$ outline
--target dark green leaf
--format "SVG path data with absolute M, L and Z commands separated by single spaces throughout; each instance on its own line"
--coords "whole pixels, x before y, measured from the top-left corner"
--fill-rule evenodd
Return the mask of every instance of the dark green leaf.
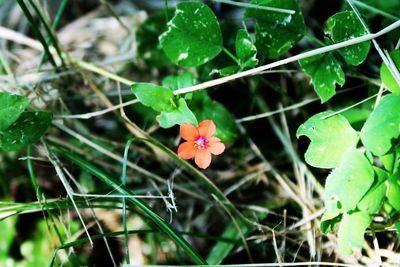
M 370 224 L 372 220 L 369 214 L 364 212 L 356 212 L 344 215 L 338 232 L 338 241 L 339 249 L 342 253 L 347 254 L 353 254 L 353 248 L 361 248 L 364 243 L 364 234 L 367 228 Z
M 337 166 L 346 151 L 350 149 L 355 148 L 358 141 L 358 137 L 357 133 L 350 125 L 344 117 L 340 114 L 329 117 L 325 119 L 320 119 L 323 117 L 333 113 L 331 111 L 327 111 L 315 115 L 309 119 L 299 127 L 296 133 L 297 137 L 304 135 L 310 138 L 311 142 L 309 147 L 305 154 L 305 161 L 312 166 L 320 168 L 333 168 Z
M 236 41 L 236 53 L 239 60 L 239 64 L 242 69 L 247 68 L 251 68 L 255 67 L 258 63 L 258 59 L 256 58 L 257 54 L 257 50 L 255 45 L 254 45 L 253 41 L 247 31 L 243 29 L 241 29 L 237 32 Z
M 296 0 L 252 0 L 251 3 L 252 4 L 270 7 L 287 9 L 295 11 L 295 14 L 290 14 L 265 10 L 261 9 L 249 8 L 246 9 L 246 17 L 256 19 L 256 46 L 261 53 L 268 58 L 274 59 L 288 52 L 303 36 L 305 32 L 305 28 L 304 19 Z
M 382 63 L 380 71 L 381 79 L 384 84 L 391 92 L 396 93 L 400 93 L 400 86 L 395 79 L 391 73 L 388 67 L 383 63 Z M 393 50 L 390 54 L 390 56 L 396 67 L 399 72 L 400 70 L 400 50 Z
M 148 83 L 136 83 L 131 86 L 133 92 L 139 101 L 144 105 L 150 107 L 154 110 L 159 112 L 164 111 L 170 111 L 175 108 L 174 101 L 174 94 L 170 89 L 152 84 Z
M 15 122 L 29 104 L 29 99 L 23 96 L 13 95 L 9 93 L 5 92 L 0 92 L 0 131 L 2 131 L 9 127 L 9 126 Z
M 169 128 L 175 125 L 180 125 L 183 123 L 189 123 L 195 125 L 199 124 L 198 123 L 196 118 L 192 112 L 188 107 L 185 100 L 181 97 L 178 101 L 178 107 L 172 110 L 173 111 L 168 111 L 162 112 L 158 118 L 161 127 L 164 128 Z
M 343 86 L 345 82 L 345 76 L 343 71 L 339 63 L 333 56 L 330 52 L 322 54 L 300 60 L 299 62 L 304 72 L 308 74 L 311 78 L 311 82 L 314 87 L 314 89 L 321 99 L 322 103 L 328 100 L 336 94 L 335 87 L 336 89 L 336 84 Z
M 218 55 L 222 49 L 222 36 L 218 20 L 212 11 L 207 5 L 197 2 L 184 2 L 177 5 L 175 15 L 167 25 L 169 29 L 160 36 L 160 41 L 163 48 L 168 57 L 176 64 L 183 67 L 196 67 L 209 61 Z
M 325 186 L 324 199 L 326 209 L 332 216 L 355 209 L 359 202 L 371 187 L 374 181 L 374 171 L 370 163 L 362 153 L 356 149 L 351 149 L 343 156 L 338 166 L 327 178 Z
M 211 73 L 212 74 L 219 74 L 221 76 L 228 76 L 237 73 L 239 70 L 240 72 L 240 67 L 236 65 L 234 66 L 229 66 L 216 70 L 218 69 L 214 69 Z
M 23 112 L 19 118 L 8 128 L 2 133 L 0 140 L 0 147 L 4 150 L 9 151 L 13 151 L 18 150 L 26 146 L 26 145 L 34 143 L 39 140 L 41 136 L 43 136 L 46 131 L 52 120 L 53 115 L 51 113 L 39 111 L 34 112 Z
M 330 39 L 335 43 L 341 42 L 365 35 L 367 33 L 363 26 L 361 22 L 353 11 L 343 11 L 334 15 L 327 20 L 325 25 L 324 32 L 329 35 Z M 339 49 L 339 53 L 343 56 L 347 63 L 353 65 L 358 65 L 362 63 L 366 58 L 368 54 L 370 47 L 370 40 L 362 43 L 353 45 Z
M 361 130 L 361 138 L 364 146 L 374 154 L 378 156 L 386 154 L 392 147 L 392 141 L 400 136 L 400 118 L 399 114 L 400 100 L 400 95 L 394 94 L 390 94 L 383 97 L 376 109 L 373 111 Z

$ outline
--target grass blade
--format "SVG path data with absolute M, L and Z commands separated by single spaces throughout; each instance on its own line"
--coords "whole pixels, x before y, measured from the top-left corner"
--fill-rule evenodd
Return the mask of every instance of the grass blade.
M 57 54 L 61 61 L 61 63 L 64 67 L 65 64 L 62 53 L 58 45 L 58 43 L 57 39 L 53 33 L 53 32 L 50 26 L 46 20 L 33 0 L 28 0 L 35 12 L 38 16 L 44 27 L 49 37 L 50 42 L 49 44 L 54 46 L 55 49 Z
M 122 194 L 132 196 L 126 199 L 129 201 L 135 206 L 144 212 L 155 225 L 162 231 L 166 234 L 180 247 L 185 251 L 196 264 L 207 265 L 207 263 L 193 247 L 180 235 L 161 217 L 150 208 L 146 203 L 139 199 L 135 198 L 133 193 L 125 187 L 118 184 L 115 180 L 110 177 L 104 172 L 94 165 L 88 162 L 84 159 L 64 149 L 57 147 L 53 147 L 53 150 L 62 154 L 66 158 L 70 160 L 77 165 L 98 178 L 103 182 L 112 188 L 116 191 Z
M 50 62 L 53 66 L 55 68 L 57 68 L 57 65 L 55 61 L 43 36 L 39 29 L 35 23 L 34 19 L 30 13 L 29 9 L 28 9 L 23 0 L 17 0 L 17 1 L 33 30 L 35 35 L 38 39 L 42 45 L 47 56 Z
M 68 2 L 68 0 L 63 0 L 61 3 L 59 8 L 57 12 L 53 22 L 52 24 L 52 28 L 55 29 L 57 28 L 62 15 Z M 45 53 L 42 53 L 38 67 L 38 70 L 39 72 L 44 61 Z M 49 37 L 47 40 L 47 42 L 49 42 L 51 41 Z

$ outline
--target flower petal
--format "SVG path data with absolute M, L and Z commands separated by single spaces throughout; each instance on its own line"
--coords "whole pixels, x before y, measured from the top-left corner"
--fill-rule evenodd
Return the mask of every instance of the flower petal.
M 209 152 L 210 152 L 215 155 L 218 155 L 224 152 L 225 148 L 225 145 L 223 143 L 219 142 L 211 142 L 210 144 L 209 142 L 208 148 L 207 148 Z
M 205 169 L 210 165 L 211 161 L 211 153 L 207 150 L 197 150 L 196 154 L 195 155 L 195 162 L 199 168 Z
M 200 123 L 199 124 L 198 131 L 200 136 L 205 136 L 203 137 L 209 138 L 213 136 L 216 130 L 216 127 L 213 121 L 211 120 L 205 120 Z
M 208 139 L 208 143 L 213 143 L 220 142 L 222 141 L 218 138 L 213 136 L 209 138 Z
M 194 157 L 196 153 L 197 149 L 194 147 L 194 143 L 189 141 L 181 144 L 178 148 L 178 157 L 182 159 L 190 159 Z
M 199 134 L 197 128 L 191 124 L 187 123 L 182 123 L 180 127 L 180 134 L 183 139 L 187 141 L 194 141 L 195 139 Z

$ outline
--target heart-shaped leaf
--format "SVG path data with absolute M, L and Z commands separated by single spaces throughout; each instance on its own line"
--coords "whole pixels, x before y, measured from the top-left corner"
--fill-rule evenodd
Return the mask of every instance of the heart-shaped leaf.
M 183 67 L 196 67 L 209 61 L 218 55 L 222 49 L 222 36 L 219 24 L 215 15 L 207 5 L 197 2 L 185 2 L 177 4 L 175 15 L 167 25 L 168 29 L 159 38 L 162 46 L 167 56 L 176 64 Z
M 132 91 L 140 102 L 144 105 L 150 107 L 154 110 L 159 112 L 164 111 L 172 111 L 175 107 L 174 100 L 174 96 L 173 92 L 169 89 L 164 87 L 148 83 L 136 83 L 131 86 Z
M 361 139 L 365 147 L 374 154 L 378 156 L 386 154 L 392 147 L 392 141 L 400 136 L 400 118 L 399 114 L 400 100 L 400 95 L 396 94 L 390 94 L 383 97 L 377 107 L 371 114 L 361 130 Z
M 256 18 L 256 46 L 261 53 L 268 58 L 275 59 L 289 51 L 304 35 L 305 31 L 305 25 L 303 16 L 296 0 L 253 0 L 249 3 L 255 5 L 285 9 L 296 12 L 293 14 L 285 13 L 261 9 L 250 7 L 246 9 L 245 16 L 249 18 Z
M 310 138 L 311 142 L 305 154 L 305 161 L 312 166 L 320 168 L 333 168 L 337 166 L 346 151 L 350 149 L 355 148 L 358 141 L 358 137 L 357 132 L 353 129 L 345 118 L 340 114 L 329 117 L 325 119 L 320 119 L 333 113 L 330 111 L 326 111 L 313 116 L 298 128 L 296 135 L 299 137 L 304 135 Z
M 333 56 L 330 52 L 322 54 L 300 60 L 299 62 L 304 72 L 308 74 L 311 78 L 311 82 L 314 87 L 314 89 L 321 99 L 321 102 L 324 103 L 336 94 L 336 84 L 343 86 L 345 82 L 345 75 L 339 63 Z
M 361 22 L 353 11 L 343 11 L 336 14 L 332 16 L 326 21 L 324 30 L 325 34 L 329 35 L 330 39 L 335 43 L 346 41 L 367 34 Z M 361 43 L 342 48 L 338 50 L 339 52 L 344 58 L 348 64 L 354 65 L 358 65 L 362 63 L 366 58 L 370 49 L 371 41 L 366 41 Z

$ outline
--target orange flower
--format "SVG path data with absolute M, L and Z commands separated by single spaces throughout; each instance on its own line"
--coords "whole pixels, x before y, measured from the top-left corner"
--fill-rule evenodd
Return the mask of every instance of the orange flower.
M 188 159 L 195 158 L 195 162 L 200 168 L 205 169 L 210 165 L 211 161 L 211 154 L 218 155 L 224 152 L 225 146 L 219 138 L 213 136 L 216 130 L 216 127 L 212 120 L 205 120 L 198 124 L 200 125 L 197 128 L 191 124 L 185 123 L 180 126 L 180 135 L 186 142 L 182 143 L 178 148 L 178 156 L 182 159 Z

